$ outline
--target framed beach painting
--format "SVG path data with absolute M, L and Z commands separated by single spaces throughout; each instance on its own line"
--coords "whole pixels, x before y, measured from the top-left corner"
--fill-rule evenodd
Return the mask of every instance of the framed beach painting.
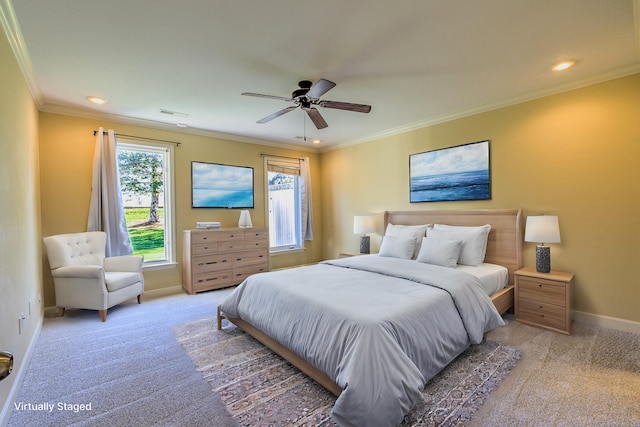
M 241 209 L 254 208 L 254 170 L 250 167 L 227 165 L 192 161 L 192 208 L 236 208 Z
M 472 200 L 486 200 L 491 198 L 489 141 L 485 140 L 468 144 L 414 154 L 410 155 L 410 203 L 426 202 Z

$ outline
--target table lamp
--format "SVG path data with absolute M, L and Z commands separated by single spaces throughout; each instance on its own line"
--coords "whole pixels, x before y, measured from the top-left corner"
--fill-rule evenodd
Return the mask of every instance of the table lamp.
M 360 254 L 370 254 L 370 237 L 365 233 L 371 233 L 375 231 L 375 218 L 372 216 L 354 216 L 354 234 L 362 234 L 360 241 Z
M 550 248 L 543 243 L 560 243 L 560 234 L 559 230 L 558 217 L 554 215 L 543 215 L 541 216 L 531 216 L 527 217 L 525 231 L 525 242 L 535 242 L 540 243 L 536 248 L 536 271 L 544 273 L 550 272 Z

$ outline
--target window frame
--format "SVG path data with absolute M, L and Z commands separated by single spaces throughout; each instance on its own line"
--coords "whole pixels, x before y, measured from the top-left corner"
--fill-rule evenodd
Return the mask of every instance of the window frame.
M 159 269 L 172 267 L 177 264 L 176 255 L 175 203 L 174 160 L 175 148 L 173 144 L 167 143 L 147 141 L 140 141 L 123 138 L 118 138 L 116 150 L 121 148 L 126 150 L 162 154 L 164 163 L 164 225 L 165 231 L 164 235 L 165 255 L 165 259 L 161 260 L 143 261 L 143 270 Z
M 297 230 L 296 231 L 296 239 L 297 241 L 295 245 L 281 246 L 271 246 L 271 241 L 269 244 L 269 250 L 272 255 L 286 254 L 303 251 L 304 249 L 304 240 L 302 234 L 302 220 L 301 218 L 302 212 L 300 200 L 300 186 L 298 181 L 302 178 L 297 173 L 297 183 L 294 195 L 296 210 L 295 214 Z M 269 178 L 269 163 L 279 163 L 285 165 L 285 169 L 291 166 L 286 166 L 289 162 L 285 161 L 281 158 L 275 157 L 269 157 L 265 156 L 264 161 L 265 203 L 265 223 L 270 225 L 270 201 Z M 269 234 L 276 231 L 270 229 Z M 280 173 L 286 174 L 284 171 Z

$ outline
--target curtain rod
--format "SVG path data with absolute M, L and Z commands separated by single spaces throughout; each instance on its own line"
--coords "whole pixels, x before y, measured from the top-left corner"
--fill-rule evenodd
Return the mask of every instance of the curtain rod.
M 116 133 L 116 136 L 120 136 L 125 137 L 141 140 L 160 142 L 170 143 L 172 144 L 176 144 L 176 146 L 180 146 L 181 144 L 182 143 L 178 142 L 167 140 L 144 137 L 143 137 L 132 135 L 122 134 Z M 95 130 L 94 129 L 93 133 L 94 137 L 98 132 L 99 131 Z M 106 135 L 109 133 L 107 131 L 103 131 L 103 134 Z
M 261 153 L 260 156 L 263 157 L 271 157 L 288 159 L 299 160 L 303 160 L 303 158 L 293 157 L 284 156 L 268 154 L 269 153 Z

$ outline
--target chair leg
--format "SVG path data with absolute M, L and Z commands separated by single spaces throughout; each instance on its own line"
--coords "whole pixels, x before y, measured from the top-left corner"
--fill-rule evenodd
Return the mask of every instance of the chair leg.
M 58 307 L 58 317 L 63 317 L 65 312 L 65 308 L 63 307 Z
M 141 294 L 137 296 L 137 300 L 138 304 L 141 304 Z
M 99 310 L 99 312 L 102 322 L 106 322 L 107 310 Z

